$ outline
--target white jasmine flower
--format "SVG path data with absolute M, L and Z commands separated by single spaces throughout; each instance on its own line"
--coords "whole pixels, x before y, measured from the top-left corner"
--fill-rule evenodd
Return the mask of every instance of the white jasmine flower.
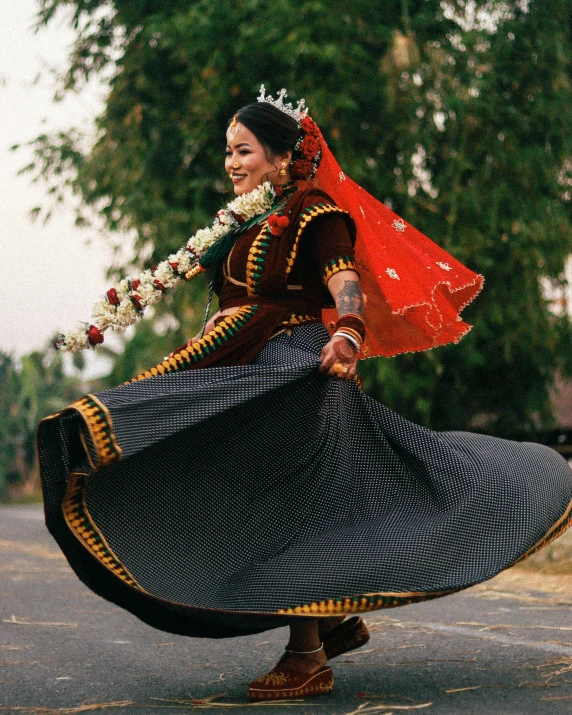
M 166 290 L 179 285 L 182 276 L 196 265 L 196 257 L 201 258 L 215 242 L 240 225 L 235 216 L 239 216 L 245 222 L 263 214 L 271 208 L 276 199 L 276 193 L 269 181 L 248 193 L 238 196 L 217 214 L 211 227 L 201 229 L 187 241 L 187 245 L 182 247 L 166 261 L 161 262 L 154 272 L 146 270 L 134 279 L 139 281 L 136 289 L 128 279 L 121 280 L 115 288 L 120 303 L 116 306 L 111 305 L 106 295 L 102 300 L 94 304 L 92 311 L 93 324 L 102 332 L 109 328 L 122 331 L 137 321 L 141 314 L 135 307 L 131 298 L 135 293 L 142 308 L 159 303 L 165 292 L 154 285 L 156 279 Z M 84 328 L 77 328 L 62 336 L 60 344 L 60 350 L 74 352 L 89 347 L 89 342 Z M 168 263 L 177 263 L 176 272 Z
M 89 343 L 86 332 L 86 328 L 84 326 L 75 329 L 67 333 L 64 337 L 64 341 L 61 345 L 60 349 L 63 351 L 75 352 L 89 347 Z
M 138 314 L 130 298 L 125 298 L 117 307 L 117 318 L 116 325 L 122 330 L 135 323 L 138 317 Z

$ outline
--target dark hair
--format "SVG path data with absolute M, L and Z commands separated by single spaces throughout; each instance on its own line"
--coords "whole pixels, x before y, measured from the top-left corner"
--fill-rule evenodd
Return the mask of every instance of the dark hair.
M 236 120 L 242 124 L 253 133 L 261 144 L 273 155 L 284 153 L 293 150 L 300 136 L 300 132 L 296 120 L 268 103 L 262 102 L 248 104 L 235 114 Z M 229 125 L 233 122 L 231 118 Z

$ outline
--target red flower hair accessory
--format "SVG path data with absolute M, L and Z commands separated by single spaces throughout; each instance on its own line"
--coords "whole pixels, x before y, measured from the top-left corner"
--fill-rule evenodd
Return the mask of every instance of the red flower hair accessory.
M 308 116 L 304 116 L 300 122 L 300 135 L 294 149 L 290 166 L 291 177 L 295 180 L 303 180 L 312 179 L 316 174 L 322 154 L 321 135 L 316 123 Z

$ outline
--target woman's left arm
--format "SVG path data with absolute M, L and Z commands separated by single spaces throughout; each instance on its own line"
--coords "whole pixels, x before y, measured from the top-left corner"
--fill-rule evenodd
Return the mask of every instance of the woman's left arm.
M 321 363 L 320 370 L 329 376 L 345 380 L 352 380 L 356 374 L 356 367 L 359 350 L 350 340 L 341 335 L 334 335 L 323 349 L 320 357 Z M 352 270 L 345 270 L 335 273 L 329 280 L 327 286 L 335 302 L 338 315 L 338 319 L 347 314 L 357 315 L 363 317 L 364 302 L 358 274 Z

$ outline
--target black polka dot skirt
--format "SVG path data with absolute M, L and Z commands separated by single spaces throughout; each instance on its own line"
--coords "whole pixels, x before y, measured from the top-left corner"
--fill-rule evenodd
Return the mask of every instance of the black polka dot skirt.
M 327 378 L 318 372 L 319 354 L 328 337 L 324 326 L 312 323 L 271 338 L 253 365 L 210 368 L 161 375 L 88 396 L 40 424 L 38 441 L 48 526 L 80 578 L 95 592 L 127 609 L 151 625 L 166 631 L 202 637 L 223 637 L 263 631 L 302 618 L 356 613 L 403 605 L 452 593 L 490 578 L 560 535 L 572 521 L 572 472 L 563 458 L 547 447 L 461 432 L 434 432 L 411 423 L 360 392 L 358 385 Z

